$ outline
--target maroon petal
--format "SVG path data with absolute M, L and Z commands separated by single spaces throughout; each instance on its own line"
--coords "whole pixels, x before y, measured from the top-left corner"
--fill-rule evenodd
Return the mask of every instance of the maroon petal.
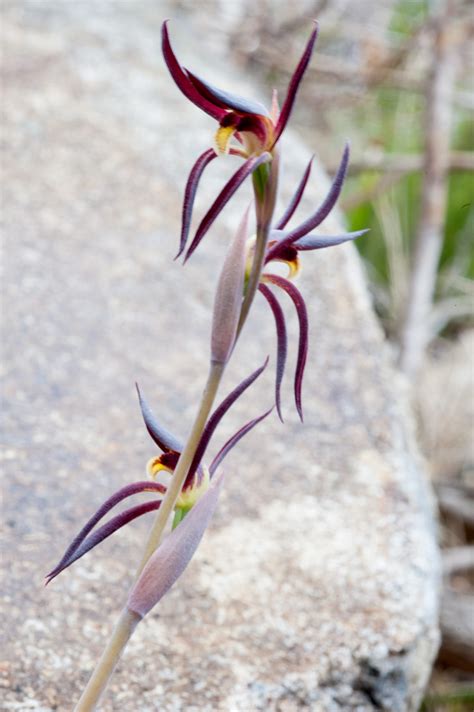
M 318 33 L 318 26 L 315 21 L 314 27 L 303 53 L 290 82 L 286 98 L 281 110 L 276 129 L 276 133 L 275 144 L 284 130 L 288 121 L 295 101 L 297 92 L 301 81 L 309 63 Z
M 276 376 L 275 399 L 278 415 L 283 423 L 281 411 L 281 384 L 285 367 L 287 352 L 287 337 L 285 320 L 283 311 L 278 301 L 270 289 L 264 284 L 260 282 L 259 289 L 267 301 L 272 311 L 274 316 L 277 334 L 277 357 Z
M 300 202 L 310 175 L 314 156 L 312 156 L 305 171 L 296 191 L 283 215 L 278 221 L 274 227 L 275 230 L 282 230 L 290 220 L 298 206 Z
M 187 252 L 185 261 L 190 257 L 197 247 L 207 231 L 229 200 L 248 176 L 262 164 L 272 159 L 270 153 L 264 153 L 259 156 L 249 158 L 229 180 L 224 187 L 202 220 L 198 228 L 195 236 Z
M 225 414 L 233 404 L 257 378 L 261 375 L 268 363 L 268 356 L 263 365 L 240 383 L 221 403 L 215 410 L 210 417 L 205 427 L 200 439 L 183 488 L 184 489 L 192 485 L 193 477 L 198 465 L 202 460 L 209 442 L 217 426 Z
M 219 106 L 217 106 L 200 94 L 180 65 L 175 56 L 170 43 L 167 25 L 167 20 L 162 24 L 162 50 L 164 58 L 173 79 L 178 87 L 186 97 L 202 110 L 219 121 L 225 115 L 225 110 Z
M 198 183 L 204 170 L 211 161 L 217 157 L 216 152 L 212 148 L 207 150 L 198 158 L 191 171 L 186 185 L 182 211 L 182 223 L 179 250 L 175 258 L 176 259 L 181 255 L 186 245 L 190 227 L 193 207 Z
M 349 145 L 346 144 L 338 170 L 328 193 L 324 201 L 315 213 L 297 227 L 289 232 L 286 239 L 292 243 L 302 237 L 321 224 L 333 208 L 340 194 L 343 184 L 349 160 Z
M 212 102 L 211 103 L 224 109 L 231 109 L 240 113 L 247 114 L 256 114 L 268 116 L 268 111 L 261 103 L 247 99 L 238 95 L 232 94 L 219 89 L 200 78 L 187 69 L 183 68 L 186 74 L 201 96 Z
M 272 407 L 262 415 L 248 422 L 233 435 L 224 445 L 214 458 L 209 468 L 209 472 L 212 477 L 217 468 L 222 462 L 227 455 L 243 437 L 272 412 L 273 408 Z
M 122 488 L 104 502 L 94 515 L 92 516 L 74 539 L 57 565 L 46 577 L 50 580 L 55 577 L 65 568 L 71 564 L 73 560 L 79 558 L 76 554 L 78 550 L 82 550 L 84 544 L 84 540 L 94 527 L 108 512 L 120 502 L 132 495 L 144 492 L 157 492 L 163 495 L 166 491 L 166 487 L 159 483 L 145 481 L 130 484 Z M 86 552 L 84 551 L 79 555 L 81 556 Z M 111 522 L 116 520 L 118 518 L 114 518 Z
M 308 319 L 306 306 L 303 297 L 297 288 L 290 282 L 284 278 L 273 274 L 265 274 L 265 279 L 269 281 L 285 291 L 291 298 L 295 306 L 298 317 L 300 329 L 300 334 L 294 387 L 296 407 L 301 420 L 303 421 L 302 405 L 301 400 L 301 392 L 303 376 L 307 357 L 308 347 Z
M 293 246 L 299 251 L 322 249 L 327 247 L 336 246 L 345 242 L 354 240 L 370 231 L 366 229 L 344 234 L 331 236 L 321 235 L 307 235 L 294 242 Z
M 83 541 L 79 547 L 73 552 L 69 558 L 55 568 L 47 577 L 46 585 L 51 582 L 54 578 L 93 548 L 124 526 L 135 519 L 151 511 L 157 510 L 161 504 L 161 500 L 156 500 L 149 502 L 140 504 L 126 510 L 113 518 Z
M 182 443 L 176 438 L 165 428 L 159 423 L 141 393 L 138 384 L 135 383 L 139 399 L 139 402 L 142 414 L 148 433 L 159 448 L 163 451 L 172 451 L 180 453 L 183 448 Z
M 169 534 L 150 558 L 130 594 L 127 604 L 127 608 L 143 618 L 163 597 L 185 570 L 196 550 L 211 519 L 217 504 L 223 477 L 221 476 L 213 480 L 208 489 L 174 530 Z

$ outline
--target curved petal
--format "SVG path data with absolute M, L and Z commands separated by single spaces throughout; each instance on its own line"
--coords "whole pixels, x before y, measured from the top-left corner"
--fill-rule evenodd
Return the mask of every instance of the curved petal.
M 167 26 L 167 20 L 162 25 L 162 50 L 164 58 L 171 75 L 179 89 L 188 99 L 205 112 L 215 119 L 220 120 L 225 114 L 225 110 L 219 106 L 217 106 L 200 94 L 180 65 L 171 47 Z
M 309 63 L 318 33 L 318 25 L 315 21 L 314 27 L 301 58 L 291 79 L 288 90 L 287 95 L 281 110 L 276 129 L 276 133 L 275 144 L 284 130 L 288 121 L 294 104 L 299 86 Z
M 247 114 L 256 114 L 268 116 L 268 112 L 264 105 L 256 101 L 249 100 L 241 96 L 229 93 L 216 87 L 205 81 L 187 69 L 183 68 L 190 81 L 201 95 L 215 105 L 225 109 L 231 109 L 240 113 Z
M 270 289 L 264 284 L 260 282 L 259 290 L 263 295 L 271 308 L 275 321 L 277 336 L 277 361 L 276 372 L 275 401 L 277 410 L 280 420 L 283 422 L 281 410 L 281 384 L 285 368 L 287 353 L 287 336 L 285 320 L 283 311 L 278 301 Z
M 274 284 L 286 292 L 292 300 L 295 306 L 299 322 L 300 334 L 294 387 L 296 407 L 301 420 L 303 421 L 303 417 L 301 397 L 301 392 L 303 376 L 307 357 L 308 347 L 308 319 L 306 306 L 303 298 L 300 292 L 292 283 L 280 276 L 265 273 L 264 278 Z
M 176 259 L 181 255 L 185 248 L 189 232 L 197 186 L 204 170 L 210 162 L 216 158 L 217 154 L 213 148 L 207 150 L 201 154 L 195 163 L 189 175 L 185 190 L 182 212 L 182 223 L 179 250 L 175 258 Z
M 240 383 L 220 404 L 214 411 L 210 417 L 205 427 L 198 444 L 196 451 L 183 487 L 185 489 L 192 485 L 194 474 L 205 453 L 208 444 L 215 430 L 222 418 L 232 405 L 261 374 L 268 364 L 268 356 L 263 365 Z
M 216 218 L 233 195 L 248 176 L 262 164 L 271 160 L 271 156 L 268 152 L 263 154 L 249 158 L 229 180 L 224 187 L 202 220 L 198 228 L 194 238 L 186 254 L 185 263 L 195 250 L 206 233 Z
M 259 423 L 271 413 L 273 409 L 273 407 L 260 416 L 248 422 L 241 428 L 227 441 L 214 458 L 209 468 L 209 471 L 211 478 L 218 467 L 227 455 L 239 441 Z
M 287 232 L 284 238 L 271 248 L 267 255 L 267 261 L 276 258 L 277 253 L 287 246 L 292 244 L 309 233 L 313 229 L 323 222 L 334 206 L 340 194 L 345 176 L 349 159 L 349 145 L 346 144 L 340 165 L 326 198 L 315 213 L 297 227 Z
M 135 519 L 151 511 L 157 510 L 161 504 L 161 500 L 154 501 L 140 504 L 126 510 L 113 518 L 108 522 L 97 530 L 81 543 L 81 544 L 66 561 L 47 576 L 46 585 L 50 583 L 54 578 L 93 548 L 99 544 L 118 530 Z
M 182 443 L 176 438 L 165 428 L 159 423 L 142 395 L 138 384 L 136 383 L 136 387 L 143 419 L 145 423 L 148 433 L 158 447 L 163 451 L 172 451 L 180 453 L 183 448 Z
M 278 221 L 274 227 L 275 230 L 282 230 L 290 220 L 298 206 L 300 202 L 310 175 L 314 156 L 312 156 L 294 195 L 293 196 L 287 208 L 282 216 Z
M 88 521 L 74 539 L 57 565 L 47 576 L 49 581 L 56 576 L 65 568 L 71 564 L 73 560 L 79 558 L 76 554 L 78 550 L 82 550 L 86 537 L 100 520 L 114 507 L 120 502 L 132 495 L 144 492 L 153 492 L 163 494 L 166 492 L 166 487 L 162 484 L 147 481 L 133 483 L 122 488 L 104 502 L 94 515 Z M 79 555 L 81 556 L 86 552 L 84 551 Z M 118 521 L 115 517 L 112 521 Z

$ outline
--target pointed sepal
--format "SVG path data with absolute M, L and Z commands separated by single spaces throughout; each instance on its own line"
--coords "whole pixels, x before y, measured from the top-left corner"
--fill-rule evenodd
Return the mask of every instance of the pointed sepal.
M 263 154 L 249 158 L 234 174 L 225 185 L 202 220 L 197 230 L 194 238 L 186 254 L 186 262 L 196 249 L 210 227 L 227 203 L 247 177 L 251 175 L 259 166 L 270 161 L 272 156 L 268 153 Z

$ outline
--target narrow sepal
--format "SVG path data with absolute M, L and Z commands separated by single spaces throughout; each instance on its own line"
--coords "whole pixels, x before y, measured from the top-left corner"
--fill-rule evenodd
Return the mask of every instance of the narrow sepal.
M 171 47 L 167 25 L 168 20 L 162 23 L 162 50 L 164 58 L 173 79 L 180 90 L 188 99 L 205 112 L 215 119 L 220 120 L 225 114 L 225 110 L 219 106 L 217 106 L 200 94 L 180 65 Z
M 314 156 L 312 156 L 294 195 L 293 196 L 287 208 L 281 218 L 277 222 L 274 227 L 275 230 L 282 230 L 287 224 L 296 210 L 301 200 L 310 175 Z
M 293 245 L 298 251 L 305 251 L 321 249 L 342 244 L 349 241 L 352 241 L 360 237 L 369 232 L 369 229 L 365 229 L 339 235 L 328 236 L 326 235 L 307 235 L 294 242 Z
M 279 252 L 288 246 L 299 240 L 323 222 L 334 206 L 340 194 L 347 169 L 349 158 L 349 146 L 346 144 L 340 165 L 329 191 L 324 201 L 315 213 L 297 227 L 287 232 L 285 236 L 269 249 L 266 258 L 267 262 L 273 259 L 276 259 Z
M 208 489 L 179 524 L 166 538 L 150 558 L 128 598 L 127 608 L 143 618 L 163 597 L 185 570 L 196 550 L 211 519 L 217 505 L 219 493 L 223 478 L 222 475 L 215 478 Z
M 201 154 L 195 163 L 189 175 L 185 190 L 182 212 L 182 223 L 179 250 L 175 258 L 176 259 L 181 255 L 185 248 L 188 237 L 197 187 L 203 172 L 209 163 L 217 157 L 216 151 L 212 148 Z
M 335 205 L 341 192 L 345 177 L 349 160 L 349 145 L 346 144 L 340 164 L 329 191 L 325 199 L 316 212 L 297 227 L 288 233 L 287 240 L 293 242 L 306 235 L 312 230 L 320 225 L 329 214 Z
M 285 128 L 290 116 L 296 97 L 299 86 L 309 63 L 318 34 L 318 25 L 315 21 L 314 27 L 299 62 L 291 79 L 288 90 L 287 95 L 281 110 L 277 125 L 275 143 L 279 138 Z
M 275 396 L 275 401 L 278 414 L 281 421 L 283 422 L 281 410 L 281 384 L 285 368 L 287 353 L 287 334 L 284 313 L 278 301 L 270 289 L 264 284 L 260 282 L 259 290 L 265 298 L 271 308 L 275 321 L 277 336 L 277 358 L 276 373 Z
M 268 116 L 268 111 L 260 102 L 249 100 L 241 96 L 224 91 L 212 85 L 185 68 L 184 69 L 186 74 L 201 96 L 212 102 L 211 103 L 224 109 L 230 109 L 243 114 L 256 114 Z
M 145 425 L 150 436 L 158 447 L 163 451 L 171 451 L 180 453 L 183 448 L 182 443 L 176 438 L 165 428 L 159 423 L 143 396 L 137 383 L 136 386 L 140 406 Z
M 214 303 L 211 339 L 211 360 L 215 363 L 226 363 L 233 349 L 242 304 L 245 270 L 246 245 L 248 226 L 249 208 L 245 212 L 236 234 L 226 255 L 216 291 Z
M 202 220 L 198 228 L 195 236 L 186 254 L 185 262 L 191 256 L 212 224 L 229 200 L 249 175 L 261 165 L 272 159 L 270 153 L 264 153 L 259 156 L 249 158 L 228 181 Z
M 308 319 L 306 305 L 302 296 L 298 289 L 290 282 L 284 278 L 276 275 L 264 273 L 265 279 L 276 285 L 287 293 L 293 301 L 298 317 L 300 330 L 298 351 L 294 385 L 295 401 L 297 410 L 301 420 L 303 421 L 302 400 L 301 395 L 302 383 L 307 356 L 308 348 Z
M 251 374 L 245 379 L 222 401 L 209 418 L 200 439 L 183 488 L 191 486 L 194 474 L 205 453 L 206 449 L 215 430 L 222 418 L 234 403 L 257 378 L 261 375 L 268 363 L 268 356 L 263 365 Z
M 272 412 L 273 407 L 260 416 L 248 422 L 233 435 L 223 446 L 214 458 L 209 468 L 210 475 L 212 476 L 227 455 L 243 437 Z
M 153 492 L 163 494 L 166 492 L 166 487 L 159 483 L 145 481 L 133 483 L 122 488 L 104 502 L 94 515 L 87 522 L 67 549 L 65 553 L 60 561 L 47 576 L 48 582 L 51 580 L 74 561 L 116 530 L 132 519 L 123 522 L 115 517 L 97 531 L 94 535 L 94 539 L 90 539 L 91 545 L 86 547 L 86 538 L 98 522 L 114 507 L 120 502 L 133 495 L 144 492 Z M 106 533 L 97 539 L 98 532 Z M 118 523 L 115 529 L 112 527 Z M 132 508 L 135 512 L 137 508 Z M 140 516 L 139 513 L 134 516 Z M 151 511 L 147 509 L 144 511 Z

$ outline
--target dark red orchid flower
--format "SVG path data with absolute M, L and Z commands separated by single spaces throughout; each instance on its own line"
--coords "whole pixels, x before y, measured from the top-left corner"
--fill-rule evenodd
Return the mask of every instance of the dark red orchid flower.
M 137 518 L 160 507 L 162 499 L 167 490 L 166 485 L 152 480 L 148 481 L 138 481 L 121 488 L 105 501 L 76 536 L 57 565 L 47 574 L 46 584 L 93 548 L 127 524 Z M 272 407 L 260 416 L 251 420 L 244 425 L 226 442 L 215 456 L 208 468 L 202 461 L 212 436 L 221 419 L 234 403 L 261 374 L 268 364 L 268 357 L 263 365 L 240 383 L 222 402 L 211 415 L 201 437 L 187 477 L 176 505 L 173 527 L 176 527 L 207 491 L 219 465 L 238 442 L 260 422 L 270 414 Z M 151 460 L 148 465 L 148 473 L 152 479 L 162 470 L 172 474 L 177 464 L 182 448 L 181 442 L 159 423 L 143 397 L 137 385 L 140 406 L 145 425 L 151 438 L 162 452 L 160 456 Z M 120 513 L 98 528 L 96 526 L 116 505 L 134 495 L 149 492 L 159 495 L 155 499 L 134 506 Z
M 202 110 L 220 123 L 215 136 L 214 146 L 199 156 L 190 173 L 185 190 L 182 215 L 182 224 L 178 257 L 185 249 L 188 237 L 197 186 L 203 172 L 209 163 L 219 155 L 228 153 L 244 158 L 245 162 L 226 184 L 217 198 L 202 220 L 186 255 L 186 260 L 192 254 L 211 225 L 226 203 L 248 176 L 263 164 L 271 161 L 275 154 L 275 148 L 289 120 L 299 86 L 310 60 L 318 32 L 316 22 L 289 85 L 286 98 L 280 112 L 275 98 L 270 112 L 261 104 L 216 88 L 180 65 L 171 46 L 166 21 L 162 27 L 162 45 L 163 55 L 171 75 L 178 87 L 186 97 Z M 234 137 L 237 143 L 232 143 Z
M 274 287 L 285 292 L 293 302 L 297 313 L 300 329 L 299 343 L 294 386 L 296 407 L 302 421 L 303 418 L 301 392 L 308 347 L 308 320 L 305 302 L 300 292 L 290 279 L 297 275 L 299 268 L 299 253 L 338 245 L 358 238 L 369 231 L 365 230 L 329 236 L 311 234 L 311 231 L 318 227 L 332 210 L 341 192 L 349 159 L 349 148 L 346 144 L 340 165 L 326 197 L 316 211 L 298 226 L 289 230 L 285 229 L 297 208 L 301 200 L 311 172 L 312 158 L 308 165 L 293 197 L 284 213 L 271 230 L 265 258 L 265 266 L 275 262 L 287 263 L 289 270 L 289 279 L 264 271 L 261 278 L 259 289 L 271 308 L 275 321 L 277 337 L 277 355 L 275 397 L 277 412 L 282 420 L 280 389 L 285 367 L 287 351 L 287 335 L 284 314 L 278 300 L 270 287 Z

